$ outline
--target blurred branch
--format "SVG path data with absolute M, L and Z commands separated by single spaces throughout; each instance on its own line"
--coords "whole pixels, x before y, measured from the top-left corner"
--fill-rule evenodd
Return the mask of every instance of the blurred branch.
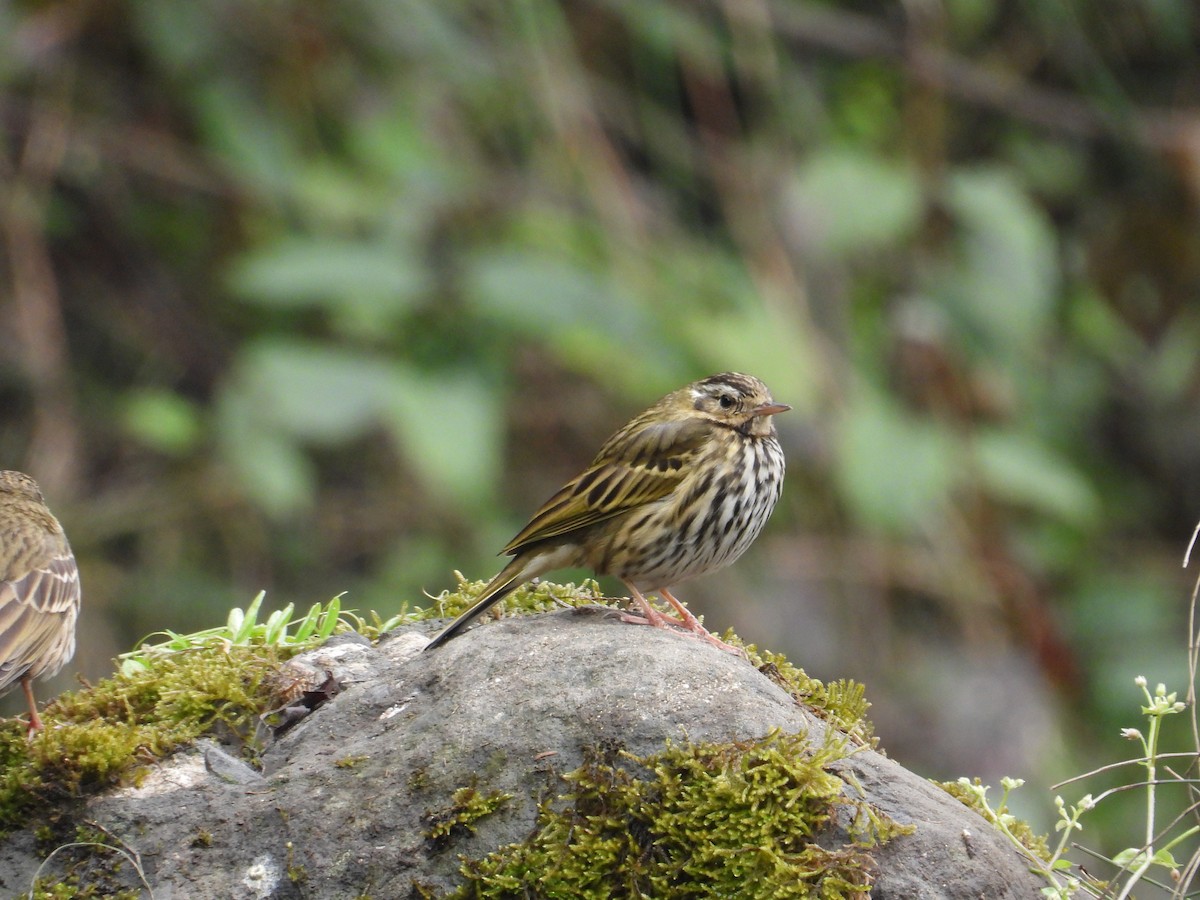
M 5 195 L 1 226 L 9 260 L 16 350 L 31 384 L 34 412 L 27 465 L 47 487 L 50 494 L 73 495 L 79 483 L 78 429 L 69 374 L 69 354 L 58 286 L 45 234 L 45 219 L 51 191 L 69 142 L 70 126 L 69 92 L 74 79 L 69 72 L 58 75 L 53 84 L 42 86 L 35 99 L 29 131 Z
M 203 159 L 203 153 L 192 144 L 169 132 L 166 128 L 123 121 L 116 125 L 105 116 L 72 109 L 70 130 L 66 135 L 65 153 L 112 163 L 119 168 L 142 173 L 170 186 L 220 197 L 232 197 L 236 192 L 230 180 Z M 32 135 L 39 110 L 30 107 L 28 98 L 14 96 L 0 97 L 0 132 L 9 135 Z
M 773 2 L 772 13 L 778 32 L 789 41 L 855 58 L 883 58 L 897 63 L 914 79 L 958 99 L 1038 125 L 1049 131 L 1089 139 L 1131 140 L 1160 152 L 1200 155 L 1200 124 L 1195 113 L 1153 109 L 1131 110 L 1123 114 L 1102 109 L 1072 93 L 1036 86 L 1008 72 L 995 70 L 937 46 L 899 34 L 869 16 L 817 5 Z M 739 13 L 737 3 L 726 5 L 731 16 Z

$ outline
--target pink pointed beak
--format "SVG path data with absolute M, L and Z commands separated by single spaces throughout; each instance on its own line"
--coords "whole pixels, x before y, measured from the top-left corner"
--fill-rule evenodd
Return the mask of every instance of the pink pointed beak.
M 751 415 L 756 417 L 773 415 L 788 411 L 792 409 L 790 405 L 779 403 L 772 403 L 770 404 L 764 404 L 755 408 L 751 411 Z

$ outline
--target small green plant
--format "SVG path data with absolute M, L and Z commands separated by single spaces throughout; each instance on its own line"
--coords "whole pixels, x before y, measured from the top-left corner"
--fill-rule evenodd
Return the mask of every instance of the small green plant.
M 0 831 L 27 824 L 35 810 L 46 805 L 47 797 L 80 796 L 126 780 L 137 782 L 150 762 L 195 739 L 218 723 L 245 741 L 245 753 L 252 754 L 254 724 L 272 698 L 268 678 L 289 656 L 322 642 L 337 629 L 351 627 L 342 619 L 341 596 L 314 606 L 304 616 L 293 619 L 292 605 L 258 621 L 264 595 L 260 593 L 246 610 L 233 609 L 222 626 L 188 634 L 165 631 L 168 640 L 123 654 L 118 673 L 76 692 L 66 692 L 48 703 L 45 712 L 55 725 L 28 741 L 23 730 L 8 722 L 0 732 Z
M 1165 685 L 1158 684 L 1153 695 L 1149 692 L 1146 679 L 1140 675 L 1136 680 L 1147 701 L 1142 710 L 1149 723 L 1146 735 L 1135 729 L 1124 729 L 1122 737 L 1141 742 L 1143 754 L 1136 762 L 1146 768 L 1146 838 L 1143 846 L 1127 848 L 1114 856 L 1113 863 L 1129 873 L 1126 885 L 1117 896 L 1117 900 L 1126 900 L 1133 886 L 1154 866 L 1161 866 L 1170 871 L 1173 877 L 1178 877 L 1179 867 L 1171 851 L 1200 831 L 1200 826 L 1193 825 L 1155 848 L 1158 837 L 1157 793 L 1160 783 L 1158 771 L 1162 758 L 1158 749 L 1162 722 L 1165 717 L 1182 713 L 1187 705 L 1177 700 L 1175 692 L 1167 693 Z
M 991 788 L 977 780 L 963 777 L 954 782 L 945 783 L 941 786 L 965 804 L 976 810 L 1029 859 L 1032 871 L 1044 877 L 1054 887 L 1043 889 L 1043 895 L 1050 897 L 1066 897 L 1079 889 L 1079 879 L 1069 876 L 1060 881 L 1060 873 L 1072 868 L 1073 863 L 1065 857 L 1071 832 L 1083 828 L 1078 822 L 1083 813 L 1095 806 L 1089 794 L 1076 805 L 1067 809 L 1061 797 L 1055 798 L 1060 820 L 1055 829 L 1062 832 L 1060 841 L 1051 852 L 1045 838 L 1035 835 L 1027 824 L 1009 812 L 1008 802 L 1011 792 L 1025 783 L 1022 779 L 1005 777 L 1001 781 L 1002 793 L 999 802 L 993 805 L 987 795 Z
M 295 849 L 294 845 L 292 841 L 287 841 L 285 846 L 287 857 L 287 874 L 290 881 L 294 884 L 301 885 L 307 882 L 308 878 L 306 867 L 302 864 L 297 863 Z
M 1195 625 L 1200 582 L 1199 578 L 1192 592 L 1189 619 L 1189 689 L 1186 703 L 1160 682 L 1151 693 L 1146 677 L 1138 675 L 1134 681 L 1144 697 L 1140 710 L 1146 721 L 1145 729 L 1123 728 L 1120 736 L 1141 745 L 1139 756 L 1090 771 L 1053 786 L 1057 789 L 1115 769 L 1131 766 L 1142 768 L 1144 776 L 1137 781 L 1108 789 L 1096 795 L 1087 794 L 1069 806 L 1060 795 L 1055 797 L 1057 842 L 1051 851 L 1043 839 L 1032 839 L 1027 827 L 1006 811 L 1009 793 L 1023 783 L 1020 779 L 1003 779 L 1001 801 L 994 808 L 987 799 L 988 787 L 964 778 L 942 786 L 979 812 L 1030 858 L 1032 869 L 1046 879 L 1043 896 L 1060 900 L 1079 894 L 1104 900 L 1132 900 L 1134 888 L 1144 884 L 1157 886 L 1174 898 L 1191 897 L 1190 886 L 1200 868 L 1200 849 L 1194 849 L 1185 863 L 1176 858 L 1180 848 L 1200 834 L 1200 824 L 1195 824 L 1200 805 L 1196 792 L 1196 779 L 1185 769 L 1182 774 L 1173 769 L 1171 760 L 1185 760 L 1193 769 L 1200 758 L 1200 724 L 1197 720 L 1196 684 L 1200 663 L 1200 633 Z M 1113 794 L 1132 790 L 1144 791 L 1144 828 L 1141 841 L 1109 857 L 1071 841 L 1072 834 L 1082 831 L 1084 816 Z M 1188 752 L 1164 753 L 1161 745 L 1163 721 L 1190 710 L 1194 748 Z M 1066 857 L 1069 850 L 1075 850 L 1113 866 L 1114 873 L 1108 882 L 1094 879 Z M 1162 791 L 1169 787 L 1183 787 L 1190 791 L 1185 808 L 1164 824 Z M 1183 560 L 1186 567 L 1200 531 L 1198 524 Z M 1166 873 L 1169 884 L 1152 879 L 1155 869 Z
M 266 592 L 261 590 L 245 610 L 235 607 L 230 612 L 224 625 L 188 634 L 181 634 L 165 629 L 158 633 L 166 636 L 168 640 L 155 644 L 140 643 L 138 649 L 119 655 L 122 674 L 131 675 L 150 668 L 155 660 L 173 653 L 217 645 L 232 646 L 273 646 L 292 649 L 300 649 L 323 642 L 336 630 L 343 614 L 341 608 L 341 595 L 336 596 L 325 604 L 315 603 L 304 616 L 293 620 L 294 603 L 270 614 L 264 623 L 257 620 Z
M 1146 777 L 1137 784 L 1111 788 L 1095 796 L 1086 793 L 1076 804 L 1068 805 L 1060 795 L 1055 797 L 1058 839 L 1052 851 L 1043 839 L 1032 839 L 1027 828 L 1006 810 L 1010 792 L 1024 783 L 1021 779 L 1004 778 L 1001 783 L 1003 792 L 999 803 L 992 807 L 987 798 L 988 787 L 962 777 L 946 789 L 977 810 L 1029 858 L 1033 869 L 1049 882 L 1041 893 L 1048 898 L 1068 898 L 1082 891 L 1084 896 L 1130 900 L 1133 890 L 1156 866 L 1166 871 L 1176 886 L 1182 882 L 1181 866 L 1172 852 L 1200 832 L 1200 825 L 1193 825 L 1177 833 L 1171 833 L 1183 820 L 1182 814 L 1160 832 L 1159 793 L 1164 786 L 1188 783 L 1176 776 L 1163 780 L 1158 773 L 1169 756 L 1194 758 L 1195 754 L 1163 754 L 1160 749 L 1161 725 L 1166 717 L 1182 713 L 1188 706 L 1159 683 L 1151 694 L 1145 676 L 1134 679 L 1146 699 L 1140 710 L 1148 722 L 1145 733 L 1135 728 L 1122 729 L 1122 738 L 1141 742 L 1141 756 L 1072 778 L 1063 784 L 1074 783 L 1115 767 L 1133 765 L 1144 768 Z M 1146 798 L 1145 819 L 1145 840 L 1141 845 L 1129 847 L 1109 858 L 1070 842 L 1072 833 L 1083 831 L 1083 817 L 1111 795 L 1134 788 L 1144 789 Z M 1108 882 L 1101 882 L 1079 871 L 1066 854 L 1073 848 L 1113 865 L 1117 874 Z M 1160 885 L 1181 898 L 1187 891 Z
M 112 883 L 120 873 L 120 859 L 128 862 L 150 900 L 155 896 L 144 870 L 140 856 L 135 849 L 98 824 L 89 822 L 87 828 L 79 827 L 76 841 L 61 844 L 45 857 L 31 881 L 27 896 L 33 900 L 56 900 L 77 897 L 101 895 L 92 891 L 97 890 L 114 900 L 137 900 L 143 893 L 136 889 L 119 889 Z M 61 853 L 74 852 L 77 858 L 68 865 L 65 875 L 42 877 L 53 859 Z M 108 854 L 115 860 L 95 869 L 97 862 Z M 81 876 L 86 871 L 89 884 L 85 888 L 81 883 Z M 108 888 L 99 888 L 100 883 L 107 884 Z

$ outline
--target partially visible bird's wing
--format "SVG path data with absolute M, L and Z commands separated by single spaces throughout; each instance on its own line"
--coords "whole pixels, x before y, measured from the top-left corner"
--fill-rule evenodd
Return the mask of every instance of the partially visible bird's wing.
M 80 580 L 74 557 L 61 535 L 48 535 L 44 553 L 34 554 L 32 565 L 21 572 L 10 572 L 8 578 L 0 582 L 0 694 L 25 675 L 53 674 L 73 655 L 75 621 L 80 601 Z
M 711 426 L 707 421 L 690 418 L 677 421 L 653 421 L 648 413 L 632 422 L 608 440 L 590 466 L 566 484 L 537 511 L 527 525 L 509 542 L 502 552 L 513 555 L 542 540 L 561 536 L 612 518 L 670 495 L 692 469 L 692 461 L 711 434 Z

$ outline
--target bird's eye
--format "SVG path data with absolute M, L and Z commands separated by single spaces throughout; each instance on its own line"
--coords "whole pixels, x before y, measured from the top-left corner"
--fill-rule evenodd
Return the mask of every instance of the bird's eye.
M 727 394 L 720 397 L 718 402 L 722 409 L 727 410 L 731 409 L 735 406 L 735 401 L 733 397 Z

